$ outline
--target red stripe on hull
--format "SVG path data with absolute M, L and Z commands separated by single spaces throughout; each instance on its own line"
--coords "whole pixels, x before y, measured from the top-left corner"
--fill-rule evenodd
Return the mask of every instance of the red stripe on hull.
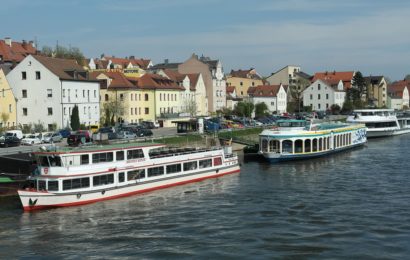
M 140 190 L 126 193 L 99 199 L 77 202 L 61 204 L 51 205 L 28 206 L 23 207 L 24 211 L 28 212 L 29 211 L 33 211 L 37 210 L 54 208 L 61 207 L 65 207 L 76 206 L 94 203 L 96 202 L 115 199 L 119 198 L 126 197 L 142 193 L 150 192 L 155 190 L 168 188 L 170 187 L 182 185 L 195 182 L 199 182 L 204 180 L 207 179 L 220 177 L 226 175 L 235 173 L 240 172 L 240 169 L 232 171 L 231 171 L 224 173 L 195 179 L 179 182 L 174 183 L 160 186 L 147 189 Z

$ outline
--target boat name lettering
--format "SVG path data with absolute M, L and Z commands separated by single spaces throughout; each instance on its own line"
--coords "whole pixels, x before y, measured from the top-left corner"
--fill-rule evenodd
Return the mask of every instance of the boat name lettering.
M 127 163 L 138 162 L 146 161 L 145 160 L 145 158 L 137 158 L 139 159 L 135 159 L 127 160 Z

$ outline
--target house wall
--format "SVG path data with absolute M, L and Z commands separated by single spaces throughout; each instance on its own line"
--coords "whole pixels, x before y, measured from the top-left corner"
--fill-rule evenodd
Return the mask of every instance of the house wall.
M 7 75 L 7 79 L 12 87 L 14 95 L 17 101 L 16 106 L 17 125 L 27 125 L 41 122 L 46 127 L 50 124 L 57 124 L 58 129 L 59 128 L 63 127 L 62 122 L 61 88 L 61 83 L 58 77 L 52 73 L 32 56 L 30 55 L 22 61 Z M 47 97 L 47 89 L 51 89 L 52 93 L 52 97 Z M 36 71 L 40 71 L 40 79 L 36 79 Z M 26 72 L 26 79 L 22 80 L 22 72 Z M 48 108 L 52 108 L 52 115 L 48 115 Z M 27 108 L 27 114 L 23 115 L 23 108 Z M 23 98 L 23 90 L 26 90 L 27 96 Z
M 286 85 L 290 85 L 290 83 L 289 79 L 295 79 L 295 77 L 294 72 L 298 72 L 300 71 L 300 67 L 298 66 L 286 66 L 286 67 L 277 72 L 270 76 L 266 79 L 270 84 L 271 85 L 277 85 L 281 84 Z
M 321 111 L 329 109 L 334 103 L 342 107 L 345 99 L 345 92 L 341 91 L 336 91 L 330 86 L 320 80 L 317 80 L 308 87 L 303 91 L 303 100 L 304 106 L 311 106 L 313 110 Z M 318 88 L 320 84 L 320 89 Z
M 266 104 L 269 111 L 270 112 L 277 112 L 277 98 L 275 97 L 255 97 L 251 98 L 253 104 L 255 105 L 259 103 L 264 103 Z
M 249 87 L 251 87 L 261 85 L 263 85 L 263 81 L 261 80 L 246 78 L 234 77 L 228 76 L 226 79 L 227 84 L 230 86 L 235 86 L 237 91 L 237 95 L 241 97 L 249 95 L 247 94 Z
M 16 120 L 16 103 L 12 90 L 2 69 L 0 69 L 0 127 L 14 127 L 17 125 Z M 2 115 L 4 114 L 9 118 L 5 121 L 3 121 Z
M 197 107 L 197 115 L 205 116 L 208 115 L 208 101 L 206 92 L 205 83 L 203 79 L 202 74 L 200 74 L 196 85 L 195 87 L 195 91 L 194 96 L 195 94 L 195 100 Z
M 285 113 L 287 110 L 287 94 L 283 87 L 281 87 L 278 92 L 277 95 L 277 112 L 280 113 Z

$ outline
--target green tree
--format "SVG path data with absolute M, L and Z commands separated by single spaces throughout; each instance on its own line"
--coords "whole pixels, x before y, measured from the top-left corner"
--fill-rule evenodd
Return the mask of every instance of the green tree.
M 341 109 L 339 105 L 335 104 L 331 105 L 330 109 L 332 114 L 333 114 L 335 115 L 340 113 Z
M 117 121 L 124 116 L 125 109 L 124 102 L 119 100 L 115 100 L 108 102 L 104 103 L 103 107 L 105 112 L 105 117 L 104 124 L 108 126 L 109 125 L 115 125 L 115 122 L 119 122 Z
M 60 58 L 68 59 L 72 59 L 76 60 L 79 65 L 85 65 L 85 58 L 83 54 L 79 48 L 75 47 L 71 47 L 67 48 L 63 46 L 59 45 L 57 45 L 54 49 L 48 46 L 43 46 L 41 52 L 44 56 Z
M 238 102 L 235 106 L 233 113 L 238 116 L 251 117 L 252 113 L 254 109 L 254 104 L 250 102 Z
M 356 72 L 352 80 L 352 89 L 355 89 L 355 93 L 353 101 L 357 101 L 359 98 L 360 100 L 365 99 L 365 98 L 367 94 L 367 84 L 365 80 L 360 71 Z
M 80 125 L 79 112 L 78 107 L 79 106 L 75 105 L 72 111 L 72 112 L 70 120 L 70 125 L 72 130 L 75 131 L 79 130 L 80 129 Z
M 262 102 L 261 103 L 257 103 L 255 106 L 255 116 L 258 117 L 263 116 L 267 114 L 268 114 L 269 111 L 267 106 L 266 103 Z
M 39 121 L 37 122 L 39 123 L 34 123 L 33 127 L 33 131 L 36 133 L 44 132 L 46 130 L 43 123 Z

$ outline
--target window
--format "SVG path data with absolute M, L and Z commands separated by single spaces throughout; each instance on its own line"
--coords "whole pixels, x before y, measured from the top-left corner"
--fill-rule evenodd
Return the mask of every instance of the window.
M 23 116 L 27 116 L 28 115 L 27 108 L 23 108 Z
M 167 165 L 166 168 L 166 174 L 169 174 L 181 172 L 181 164 L 174 164 L 172 165 Z
M 116 161 L 120 161 L 124 160 L 124 151 L 117 151 L 116 154 Z
M 83 90 L 83 96 L 85 99 L 85 90 Z
M 105 94 L 105 101 L 109 101 L 109 97 L 108 94 Z
M 136 149 L 132 150 L 128 150 L 127 153 L 127 157 L 128 161 L 130 159 L 140 158 L 144 158 L 144 155 L 142 149 Z
M 27 90 L 23 89 L 22 92 L 22 98 L 27 98 Z
M 326 94 L 326 99 L 329 99 L 329 94 Z
M 162 175 L 164 174 L 164 167 L 162 166 L 158 167 L 156 167 L 148 168 L 148 177 L 152 177 Z
M 120 101 L 124 101 L 124 95 L 122 94 L 120 94 Z
M 75 96 L 77 99 L 78 95 L 78 90 L 76 88 L 75 92 Z
M 64 88 L 63 91 L 63 97 L 67 96 L 65 95 L 66 93 Z
M 27 75 L 25 71 L 22 71 L 22 80 L 26 80 L 27 78 L 27 76 L 25 75 Z
M 88 154 L 85 154 L 81 155 L 80 163 L 81 165 L 88 164 L 89 164 L 89 156 Z
M 318 99 L 319 101 L 321 97 L 319 93 L 318 95 Z
M 321 104 L 318 104 L 318 109 L 321 109 Z
M 313 99 L 313 95 L 311 93 L 310 95 L 310 99 L 312 100 Z
M 194 170 L 197 169 L 197 162 L 195 161 L 191 162 L 184 163 L 183 170 L 184 168 L 184 171 Z
M 216 157 L 218 158 L 214 158 L 214 166 L 217 166 L 222 165 L 222 161 L 221 157 Z
M 243 82 L 240 82 L 240 86 L 243 86 Z
M 162 101 L 162 93 L 160 93 L 160 101 Z
M 109 162 L 113 161 L 113 152 L 108 152 L 106 153 L 98 153 L 92 154 L 92 159 L 93 163 L 96 163 Z
M 145 101 L 148 101 L 149 100 L 148 95 L 149 94 L 145 94 Z
M 36 76 L 36 80 L 42 79 L 41 78 L 40 71 L 37 71 L 35 72 Z
M 271 102 L 271 106 L 275 106 L 275 103 L 273 102 Z
M 127 174 L 127 181 L 138 180 L 136 179 L 141 179 L 145 178 L 145 169 L 141 169 L 137 170 L 129 171 Z
M 90 187 L 90 181 L 89 177 L 85 177 L 87 178 L 79 178 L 75 179 L 63 180 L 63 190 L 68 190 L 72 189 L 85 188 Z
M 94 98 L 98 97 L 97 96 L 97 92 L 98 91 L 94 90 Z
M 125 181 L 125 176 L 124 172 L 120 172 L 119 174 L 118 172 L 118 182 L 120 183 Z
M 94 176 L 93 179 L 93 186 L 97 186 L 110 184 L 114 183 L 114 178 L 113 174 L 105 174 L 107 175 Z
M 200 168 L 205 168 L 212 167 L 212 159 L 208 159 L 204 160 L 199 160 L 199 168 L 202 169 Z
M 58 191 L 59 189 L 58 181 L 48 181 L 48 191 Z
M 148 115 L 149 113 L 149 108 L 146 107 L 145 110 L 145 114 Z
M 38 183 L 38 190 L 46 190 L 46 181 L 44 180 L 39 180 Z
M 319 83 L 318 85 L 318 90 L 322 89 L 321 88 L 321 85 Z
M 130 108 L 130 114 L 133 115 L 134 113 L 134 108 Z
M 47 109 L 48 111 L 48 115 L 50 115 L 48 116 L 53 115 L 53 111 L 51 107 L 48 107 Z

